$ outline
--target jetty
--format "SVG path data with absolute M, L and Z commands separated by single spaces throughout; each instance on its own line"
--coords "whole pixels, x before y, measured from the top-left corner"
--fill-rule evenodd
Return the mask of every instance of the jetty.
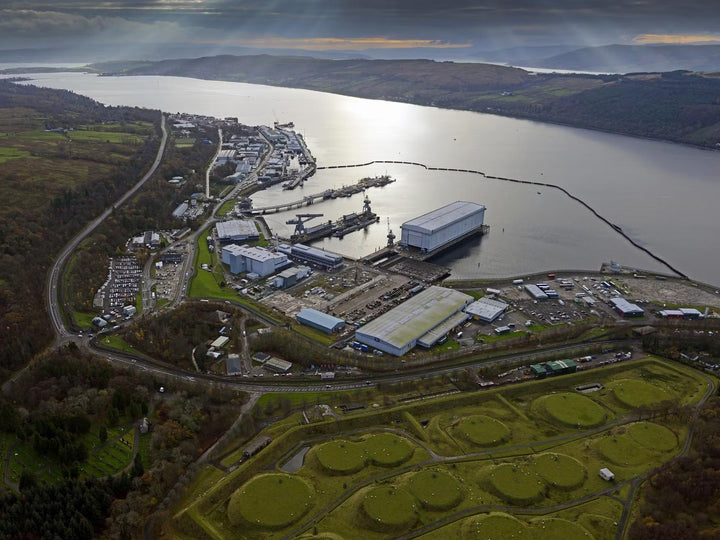
M 346 197 L 350 197 L 355 194 L 360 193 L 367 189 L 374 187 L 381 187 L 396 181 L 391 176 L 379 176 L 381 177 L 364 178 L 354 184 L 336 189 L 329 189 L 321 192 L 306 196 L 301 199 L 285 203 L 269 206 L 255 208 L 253 207 L 243 209 L 242 212 L 255 216 L 282 212 L 311 205 L 318 201 Z

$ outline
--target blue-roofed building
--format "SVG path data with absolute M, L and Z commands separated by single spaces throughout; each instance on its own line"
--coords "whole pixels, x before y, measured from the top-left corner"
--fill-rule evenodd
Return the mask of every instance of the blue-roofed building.
M 330 334 L 341 329 L 345 326 L 345 321 L 317 310 L 310 308 L 304 309 L 297 314 L 296 318 L 298 322 Z

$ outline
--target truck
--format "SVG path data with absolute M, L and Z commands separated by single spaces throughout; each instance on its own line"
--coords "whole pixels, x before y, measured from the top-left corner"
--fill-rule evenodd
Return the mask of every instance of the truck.
M 519 285 L 523 284 L 524 280 L 522 279 L 516 279 L 511 282 L 515 285 Z

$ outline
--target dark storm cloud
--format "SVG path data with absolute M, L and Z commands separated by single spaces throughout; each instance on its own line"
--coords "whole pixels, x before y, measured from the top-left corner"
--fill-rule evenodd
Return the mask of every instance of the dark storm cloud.
M 720 15 L 716 0 L 482 0 L 457 0 L 446 2 L 438 0 L 134 0 L 11 0 L 2 3 L 5 9 L 0 12 L 0 46 L 16 39 L 87 36 L 92 39 L 121 40 L 123 36 L 171 40 L 224 39 L 248 40 L 269 38 L 308 39 L 385 38 L 389 40 L 431 40 L 441 45 L 483 41 L 491 43 L 508 41 L 512 44 L 550 42 L 591 42 L 630 41 L 640 34 L 709 33 L 714 31 Z

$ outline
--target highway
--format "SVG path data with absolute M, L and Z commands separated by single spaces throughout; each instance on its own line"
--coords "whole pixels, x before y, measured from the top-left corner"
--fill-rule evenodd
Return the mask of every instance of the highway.
M 393 383 L 417 379 L 423 376 L 435 376 L 450 373 L 459 369 L 470 369 L 534 359 L 539 351 L 516 355 L 499 355 L 495 358 L 448 364 L 436 365 L 416 370 L 409 370 L 399 365 L 395 373 L 376 376 L 369 380 L 365 377 L 352 379 L 326 380 L 293 379 L 285 377 L 224 377 L 202 373 L 191 373 L 138 354 L 131 354 L 107 348 L 86 336 L 79 337 L 65 327 L 58 295 L 62 270 L 74 249 L 116 209 L 136 193 L 153 174 L 162 160 L 166 146 L 168 135 L 163 115 L 161 124 L 162 138 L 155 161 L 145 175 L 113 205 L 92 221 L 63 248 L 49 271 L 47 286 L 47 303 L 58 346 L 71 341 L 117 364 L 136 368 L 162 376 L 214 385 L 224 386 L 253 393 L 278 391 L 289 392 L 315 392 L 333 390 L 351 390 L 381 383 Z M 205 225 L 189 237 L 172 244 L 186 243 L 187 251 L 183 263 L 181 282 L 176 291 L 171 306 L 187 300 L 188 283 L 193 271 L 192 266 L 196 239 L 207 227 L 218 221 L 218 217 L 211 217 Z M 547 349 L 571 356 L 577 348 L 586 346 L 581 344 Z M 237 303 L 227 300 L 226 304 L 231 304 L 257 318 L 265 319 L 260 315 Z M 235 195 L 234 191 L 217 203 L 213 210 L 213 216 L 224 202 Z M 272 152 L 272 145 L 263 158 L 261 166 Z M 149 287 L 143 287 L 145 294 L 149 293 Z M 256 172 L 248 178 L 256 179 Z M 247 346 L 247 340 L 244 336 L 243 343 Z M 249 359 L 243 358 L 245 364 Z
M 223 140 L 222 130 L 218 127 L 218 146 L 216 151 L 213 157 L 210 162 L 205 174 L 205 194 L 206 198 L 210 199 L 210 174 L 217 158 L 222 148 Z
M 123 204 L 139 190 L 154 173 L 162 160 L 166 146 L 168 134 L 164 114 L 161 118 L 162 137 L 156 158 L 148 171 L 137 183 L 113 204 L 87 225 L 69 242 L 62 249 L 52 266 L 49 272 L 46 289 L 46 301 L 52 324 L 57 337 L 56 342 L 60 345 L 74 335 L 66 328 L 63 318 L 59 295 L 60 280 L 62 276 L 62 269 L 78 245 L 88 236 L 117 208 Z

